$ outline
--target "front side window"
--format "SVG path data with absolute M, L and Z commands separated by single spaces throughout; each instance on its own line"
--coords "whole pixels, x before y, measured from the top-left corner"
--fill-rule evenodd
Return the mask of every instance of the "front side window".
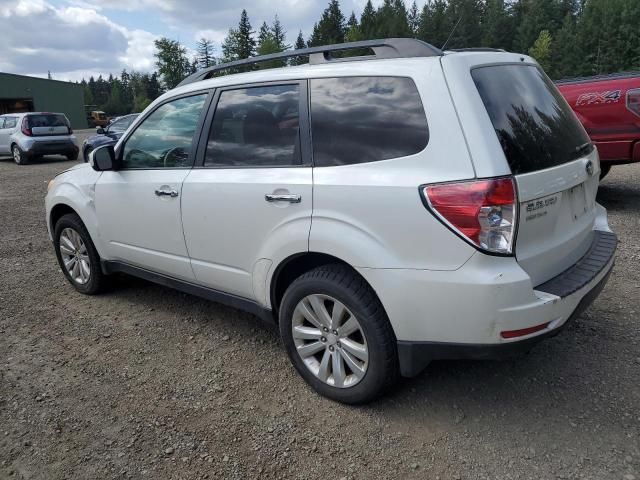
M 127 140 L 123 148 L 122 161 L 122 167 L 131 169 L 140 168 L 176 168 L 187 167 L 191 165 L 192 142 L 204 104 L 207 94 L 202 94 L 175 100 L 164 104 L 159 107 L 144 120 Z
M 310 80 L 313 153 L 315 166 L 334 166 L 379 161 L 416 154 L 426 147 L 429 134 L 423 105 L 415 85 L 411 79 L 402 77 L 343 77 L 315 79 Z
M 289 166 L 301 164 L 299 130 L 299 85 L 284 85 L 256 87 L 223 91 L 219 98 L 208 139 L 204 166 L 246 167 Z

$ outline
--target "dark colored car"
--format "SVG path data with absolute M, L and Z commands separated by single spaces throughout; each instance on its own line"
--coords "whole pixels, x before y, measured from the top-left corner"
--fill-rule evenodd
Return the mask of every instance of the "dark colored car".
M 106 128 L 98 127 L 96 130 L 96 135 L 87 138 L 83 143 L 82 148 L 83 158 L 86 163 L 90 152 L 99 146 L 117 143 L 118 140 L 137 117 L 140 114 L 136 113 L 119 117 L 111 123 Z

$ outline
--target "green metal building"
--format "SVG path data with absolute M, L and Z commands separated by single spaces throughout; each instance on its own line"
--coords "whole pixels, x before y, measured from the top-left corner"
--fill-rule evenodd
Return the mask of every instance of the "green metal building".
M 72 128 L 77 129 L 87 128 L 87 120 L 84 108 L 84 96 L 82 86 L 75 83 L 25 76 L 0 72 L 0 114 L 34 111 L 64 113 L 70 121 Z

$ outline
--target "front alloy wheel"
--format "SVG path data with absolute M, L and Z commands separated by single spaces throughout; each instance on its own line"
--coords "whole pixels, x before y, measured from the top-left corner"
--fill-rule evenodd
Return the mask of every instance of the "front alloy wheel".
M 73 212 L 62 216 L 53 227 L 54 246 L 58 262 L 65 276 L 76 290 L 85 294 L 95 294 L 104 289 L 107 279 L 101 268 L 99 255 L 85 226 L 79 216 Z
M 357 384 L 367 372 L 369 353 L 362 328 L 356 317 L 338 300 L 328 295 L 313 294 L 305 297 L 299 302 L 294 311 L 292 325 L 292 333 L 297 353 L 310 371 L 321 381 L 334 387 L 347 388 Z
M 90 280 L 91 270 L 90 258 L 85 244 L 78 232 L 71 228 L 64 228 L 60 235 L 60 253 L 66 270 L 73 281 L 81 285 L 85 284 Z

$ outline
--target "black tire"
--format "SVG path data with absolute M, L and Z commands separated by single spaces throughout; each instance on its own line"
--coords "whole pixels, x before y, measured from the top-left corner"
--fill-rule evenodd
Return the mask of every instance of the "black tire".
M 81 293 L 89 295 L 96 294 L 104 290 L 107 284 L 107 276 L 101 271 L 100 258 L 96 249 L 86 228 L 80 218 L 77 214 L 66 214 L 59 219 L 54 227 L 54 248 L 58 262 L 63 273 L 67 279 L 75 289 Z M 62 258 L 60 246 L 60 238 L 63 231 L 68 228 L 78 233 L 86 248 L 89 261 L 89 267 L 90 273 L 88 281 L 83 284 L 78 282 L 69 274 Z
M 396 339 L 390 323 L 382 305 L 374 292 L 364 279 L 349 267 L 337 263 L 319 267 L 304 274 L 295 280 L 287 289 L 281 303 L 279 315 L 279 326 L 282 339 L 290 359 L 298 372 L 310 386 L 322 395 L 333 400 L 349 404 L 359 404 L 368 402 L 379 396 L 397 380 L 399 370 Z M 293 311 L 301 300 L 311 294 L 327 295 L 336 299 L 345 305 L 358 320 L 363 331 L 369 353 L 368 367 L 362 379 L 353 386 L 346 388 L 335 387 L 321 380 L 311 372 L 297 352 L 292 332 Z
M 600 176 L 600 180 L 603 180 L 609 173 L 611 169 L 611 165 L 609 164 L 601 164 L 600 168 L 601 168 Z
M 71 161 L 76 161 L 78 158 L 78 152 L 74 152 L 76 153 L 66 155 L 67 159 Z
M 12 145 L 12 155 L 16 164 L 19 165 L 25 165 L 27 162 L 27 157 L 23 150 L 16 144 Z

